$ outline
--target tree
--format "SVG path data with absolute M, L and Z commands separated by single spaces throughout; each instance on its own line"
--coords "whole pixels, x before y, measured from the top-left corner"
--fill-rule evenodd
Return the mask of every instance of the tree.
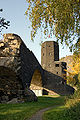
M 10 21 L 6 21 L 5 18 L 0 17 L 0 32 L 2 32 L 2 29 L 6 28 L 7 30 L 8 26 L 10 26 L 9 22 L 10 24 Z M 0 9 L 0 12 L 4 11 L 2 10 L 4 9 Z
M 59 40 L 63 45 L 64 43 L 69 46 L 72 51 L 72 48 L 75 48 L 74 44 L 74 40 L 75 40 L 77 44 L 78 39 L 75 38 L 78 38 L 79 34 L 79 12 L 80 4 L 80 0 L 26 0 L 28 4 L 28 7 L 26 12 L 25 12 L 28 17 L 29 14 L 29 18 L 32 24 L 31 38 L 34 39 L 35 36 L 39 28 L 41 28 L 41 31 L 47 36 L 53 35 L 53 33 L 56 37 L 58 42 Z
M 67 70 L 68 74 L 67 78 L 67 82 L 72 85 L 78 87 L 76 88 L 80 89 L 80 52 L 74 52 L 73 59 L 72 65 L 71 63 L 70 66 L 71 70 Z

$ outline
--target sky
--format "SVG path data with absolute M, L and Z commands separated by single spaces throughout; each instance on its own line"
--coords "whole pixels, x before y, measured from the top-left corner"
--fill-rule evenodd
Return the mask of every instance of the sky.
M 43 41 L 54 41 L 56 40 L 54 36 L 53 37 L 53 38 L 44 39 L 43 36 L 41 38 L 41 34 L 39 30 L 38 31 L 38 32 L 34 40 L 34 41 L 35 42 L 31 41 L 30 33 L 31 35 L 30 31 L 31 33 L 31 28 L 29 27 L 31 24 L 28 18 L 26 18 L 25 12 L 27 9 L 28 4 L 27 4 L 26 0 L 0 0 L 0 10 L 2 7 L 3 11 L 2 14 L 0 11 L 0 16 L 5 18 L 8 21 L 10 21 L 10 25 L 8 29 L 6 31 L 5 28 L 2 32 L 2 34 L 9 33 L 13 33 L 19 35 L 22 39 L 26 45 L 28 49 L 29 48 L 32 51 L 40 63 L 41 63 L 41 49 L 40 42 Z M 68 47 L 65 46 L 64 50 L 61 44 L 59 44 L 59 58 L 60 58 L 73 54 L 69 51 Z

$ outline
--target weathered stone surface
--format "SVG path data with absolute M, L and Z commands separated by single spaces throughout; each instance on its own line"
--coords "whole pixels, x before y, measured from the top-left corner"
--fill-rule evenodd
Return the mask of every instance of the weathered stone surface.
M 44 94 L 55 95 L 55 94 L 64 95 L 69 95 L 74 93 L 74 89 L 68 85 L 67 85 L 65 80 L 61 77 L 54 74 L 45 70 L 44 73 L 44 84 L 43 82 L 44 90 Z
M 1 98 L 4 102 L 4 100 L 8 101 L 9 100 L 8 96 L 2 96 Z
M 46 94 L 55 94 L 66 95 L 70 94 L 74 92 L 74 89 L 66 84 L 66 80 L 62 79 L 66 76 L 66 70 L 65 72 L 66 67 L 66 63 L 62 61 L 63 62 L 59 61 L 59 47 L 58 43 L 57 43 L 54 41 L 47 41 L 42 44 L 41 53 L 41 64 L 44 70 L 44 84 L 43 82 L 44 89 L 44 93 L 43 91 L 44 95 L 46 91 Z M 67 89 L 68 88 L 70 89 Z
M 66 63 L 64 62 L 60 62 L 59 59 L 59 46 L 57 42 L 53 41 L 47 41 L 43 43 L 41 49 L 41 64 L 43 68 L 44 69 L 52 73 L 57 75 L 58 76 L 63 77 L 65 73 L 66 74 L 65 70 L 66 68 Z
M 37 60 L 31 51 L 29 51 L 29 50 L 25 45 L 19 36 L 14 34 L 5 34 L 4 37 L 4 39 L 0 41 L 0 91 L 3 95 L 7 95 L 9 96 L 9 100 L 10 100 L 18 95 L 19 99 L 22 96 L 24 96 L 24 92 L 23 94 L 19 93 L 22 92 L 19 90 L 24 90 L 26 86 L 27 83 L 27 86 L 29 86 L 31 79 L 31 78 L 33 74 L 35 68 L 36 70 L 36 67 L 40 67 L 39 63 L 35 61 L 37 61 Z M 34 67 L 34 63 L 36 63 L 35 65 Z M 30 58 L 27 57 L 30 56 Z M 31 97 L 30 100 L 31 102 Z M 33 59 L 33 63 L 32 61 Z M 26 64 L 27 62 L 27 66 Z M 29 95 L 29 92 L 28 93 Z M 34 96 L 35 98 L 35 95 Z
M 35 95 L 35 94 L 32 90 L 28 89 L 26 90 L 25 91 L 24 95 L 25 93 L 25 97 L 27 97 L 26 101 L 37 101 L 38 100 L 36 96 Z
M 18 99 L 17 98 L 13 98 L 13 99 L 7 102 L 7 104 L 9 104 L 18 103 Z
M 18 35 L 12 34 L 4 34 L 4 39 L 0 41 L 0 96 L 0 101 L 2 100 L 2 96 L 8 96 L 9 101 L 13 99 L 13 98 L 17 98 L 19 103 L 21 100 L 26 101 L 36 101 L 37 99 L 36 95 L 31 91 L 32 90 L 35 91 L 34 89 L 38 89 L 42 91 L 42 92 L 47 89 L 50 92 L 47 92 L 51 94 L 52 92 L 58 94 L 62 94 L 63 91 L 64 95 L 67 93 L 68 94 L 69 94 L 73 93 L 73 89 L 69 86 L 62 84 L 66 82 L 61 77 L 54 74 L 48 71 L 43 70 L 43 69 L 36 58 L 32 51 L 29 50 L 26 46 L 22 40 Z M 54 59 L 57 60 L 60 58 L 58 56 L 57 59 L 54 55 Z M 25 92 L 26 86 L 27 88 L 27 92 Z M 30 85 L 31 86 L 31 90 L 29 89 Z M 3 102 L 7 101 L 8 100 L 3 100 Z M 67 89 L 67 88 L 71 88 L 72 89 Z M 57 54 L 58 54 L 57 50 L 56 53 Z M 57 45 L 56 42 L 55 45 Z
M 10 56 L 8 57 L 14 56 L 18 56 L 20 51 L 20 45 L 22 41 L 20 37 L 14 34 L 4 34 L 4 39 L 0 41 L 0 56 L 3 57 L 7 57 Z M 10 38 L 10 36 L 11 36 L 11 37 Z M 12 39 L 13 38 L 15 39 Z

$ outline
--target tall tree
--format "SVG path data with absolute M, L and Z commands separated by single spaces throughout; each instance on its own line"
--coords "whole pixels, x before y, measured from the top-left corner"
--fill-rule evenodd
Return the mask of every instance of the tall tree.
M 0 18 L 0 31 L 1 33 L 2 29 L 6 28 L 7 30 L 8 26 L 10 26 L 9 22 L 10 24 L 10 21 L 6 21 L 5 18 L 1 17 Z M 4 9 L 0 9 L 0 12 L 4 11 L 2 10 Z
M 53 34 L 56 36 L 57 40 L 58 42 L 59 40 L 62 44 L 66 43 L 64 44 L 68 45 L 71 49 L 75 47 L 74 44 L 74 39 L 76 44 L 78 42 L 79 32 L 79 26 L 80 28 L 79 21 L 79 16 L 80 12 L 79 14 L 80 4 L 80 0 L 26 0 L 28 4 L 28 7 L 26 12 L 25 12 L 28 17 L 29 15 L 29 18 L 32 24 L 31 38 L 34 39 L 34 38 L 36 34 L 38 29 L 41 28 L 42 28 L 41 31 L 43 31 L 46 36 L 49 36 Z

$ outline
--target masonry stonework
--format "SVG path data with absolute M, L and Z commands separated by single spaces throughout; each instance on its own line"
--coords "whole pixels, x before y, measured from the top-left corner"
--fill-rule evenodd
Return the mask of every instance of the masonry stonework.
M 61 75 L 62 73 L 61 71 L 63 70 L 61 66 L 65 63 L 59 63 L 59 47 L 57 43 L 52 41 L 43 43 L 42 47 L 42 63 L 41 61 L 42 67 L 39 63 L 32 51 L 29 50 L 26 46 L 22 40 L 18 35 L 14 34 L 4 34 L 4 36 L 3 40 L 0 41 L 0 96 L 0 102 L 3 101 L 8 101 L 11 99 L 16 97 L 21 99 L 25 98 L 28 100 L 37 100 L 36 95 L 38 96 L 42 96 L 44 94 L 61 94 L 59 95 L 73 94 L 74 90 L 74 89 L 66 84 L 64 84 L 64 80 Z M 28 90 L 25 92 L 26 88 Z M 57 72 L 58 69 L 58 74 Z
M 9 96 L 9 100 L 10 99 L 13 97 L 18 97 L 20 91 L 22 91 L 23 92 L 26 88 L 27 87 L 29 88 L 31 80 L 35 70 L 38 69 L 42 69 L 33 53 L 27 48 L 22 40 L 18 35 L 14 34 L 4 34 L 4 39 L 0 41 L 0 92 L 2 95 L 3 96 L 6 95 L 4 96 Z M 32 93 L 33 98 L 31 99 L 35 100 L 36 97 L 35 96 L 28 88 L 29 94 L 28 92 L 27 96 L 31 94 Z M 23 97 L 23 95 L 19 95 L 22 97 Z M 1 97 L 1 98 L 2 99 L 4 97 Z
M 59 46 L 57 42 L 53 41 L 47 41 L 43 43 L 41 49 L 41 64 L 43 68 L 44 69 L 52 73 L 62 77 L 64 76 L 65 73 L 66 75 L 65 71 L 66 67 L 66 63 L 64 62 L 60 62 L 59 59 Z
M 41 64 L 43 67 L 43 68 L 47 70 L 52 68 L 53 62 L 54 61 L 59 61 L 59 46 L 56 42 L 50 41 L 46 41 L 48 42 L 44 42 L 42 45 L 41 52 Z

